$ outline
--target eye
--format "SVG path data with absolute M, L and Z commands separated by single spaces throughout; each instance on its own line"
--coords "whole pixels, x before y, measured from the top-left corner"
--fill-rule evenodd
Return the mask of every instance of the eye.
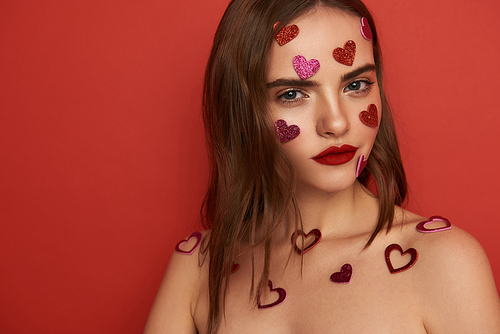
M 291 89 L 286 91 L 282 94 L 278 96 L 278 100 L 283 104 L 289 105 L 292 104 L 300 102 L 302 99 L 307 97 L 308 96 L 299 90 L 295 89 Z
M 368 93 L 371 89 L 374 83 L 368 80 L 364 79 L 359 79 L 349 83 L 348 85 L 344 87 L 343 91 L 346 92 L 352 92 L 356 94 L 363 94 Z

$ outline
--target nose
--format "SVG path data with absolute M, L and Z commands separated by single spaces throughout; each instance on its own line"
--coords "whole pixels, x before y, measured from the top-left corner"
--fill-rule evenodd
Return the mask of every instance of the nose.
M 350 124 L 347 111 L 341 100 L 337 98 L 329 96 L 318 99 L 318 103 L 316 111 L 317 119 L 316 129 L 318 134 L 325 137 L 330 136 L 340 136 L 348 132 L 350 128 Z

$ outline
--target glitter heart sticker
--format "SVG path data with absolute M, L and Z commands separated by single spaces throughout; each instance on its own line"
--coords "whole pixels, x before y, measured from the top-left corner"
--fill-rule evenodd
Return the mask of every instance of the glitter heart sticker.
M 340 63 L 348 66 L 352 66 L 354 61 L 356 50 L 356 45 L 354 41 L 350 40 L 345 43 L 343 48 L 337 47 L 339 48 L 335 48 L 333 52 L 333 56 L 336 61 Z
M 293 245 L 295 250 L 299 255 L 303 253 L 305 253 L 311 249 L 317 244 L 318 244 L 321 239 L 322 236 L 320 230 L 316 229 L 312 229 L 309 233 L 305 234 L 302 230 L 298 230 L 292 234 L 291 240 L 292 244 Z M 301 248 L 297 246 L 297 242 L 299 237 L 301 236 L 304 235 L 304 244 L 307 244 L 307 239 L 310 237 L 314 237 L 314 240 L 302 250 Z
M 420 222 L 416 227 L 417 231 L 424 233 L 430 233 L 443 231 L 448 230 L 452 228 L 451 222 L 446 218 L 439 216 L 432 216 L 428 219 L 430 220 Z M 440 222 L 438 221 L 446 223 L 444 224 L 447 224 L 443 227 L 439 227 L 431 229 L 427 229 L 425 226 L 429 224 L 436 222 Z
M 240 267 L 241 266 L 237 263 L 234 263 L 233 261 L 230 274 L 232 274 L 237 271 Z
M 188 255 L 193 253 L 197 248 L 200 244 L 202 237 L 201 233 L 197 231 L 191 234 L 188 238 L 180 241 L 175 247 L 175 251 L 182 254 L 186 254 Z M 190 242 L 193 237 L 197 239 L 195 244 L 191 249 L 191 250 L 186 251 L 181 249 L 180 247 L 185 244 Z
M 314 59 L 307 61 L 305 57 L 301 55 L 298 55 L 293 58 L 293 65 L 296 72 L 301 79 L 304 80 L 312 76 L 318 71 L 320 67 L 320 63 L 318 60 Z
M 391 244 L 386 248 L 385 253 L 385 260 L 389 270 L 392 274 L 398 273 L 407 270 L 413 266 L 416 262 L 418 258 L 418 253 L 414 248 L 410 248 L 404 252 L 403 251 L 400 245 L 396 244 Z M 411 260 L 405 265 L 401 267 L 395 269 L 392 264 L 390 259 L 390 255 L 393 250 L 397 250 L 401 253 L 401 257 L 407 254 L 411 254 Z
M 377 108 L 375 104 L 370 104 L 367 109 L 367 111 L 362 111 L 359 115 L 359 117 L 363 124 L 364 124 L 370 127 L 377 127 L 378 125 L 378 115 Z
M 362 26 L 360 27 L 361 33 L 364 39 L 370 41 L 373 39 L 372 34 L 372 32 L 368 21 L 364 16 L 363 18 L 362 16 L 361 21 Z
M 359 177 L 359 176 L 366 166 L 367 164 L 367 159 L 365 159 L 363 154 L 362 154 L 359 159 L 356 171 L 356 178 Z
M 352 266 L 349 264 L 344 264 L 342 267 L 340 272 L 336 272 L 332 274 L 330 278 L 332 282 L 338 283 L 341 284 L 346 284 L 350 282 L 352 277 Z
M 285 26 L 282 28 L 275 34 L 275 38 L 279 44 L 281 46 L 293 40 L 299 33 L 299 29 L 297 25 L 291 25 L 289 26 Z M 278 24 L 279 26 L 279 22 L 276 22 L 273 27 L 274 29 Z
M 286 291 L 282 288 L 273 288 L 273 284 L 271 280 L 268 280 L 268 285 L 271 293 L 272 292 L 277 292 L 278 294 L 278 298 L 275 302 L 268 304 L 262 305 L 260 299 L 260 293 L 259 291 L 258 300 L 258 308 L 261 309 L 270 308 L 278 305 L 282 303 L 286 300 L 287 296 Z
M 288 126 L 286 121 L 282 119 L 280 119 L 275 122 L 275 130 L 279 138 L 282 143 L 285 143 L 297 137 L 300 133 L 300 128 L 296 125 L 292 125 Z

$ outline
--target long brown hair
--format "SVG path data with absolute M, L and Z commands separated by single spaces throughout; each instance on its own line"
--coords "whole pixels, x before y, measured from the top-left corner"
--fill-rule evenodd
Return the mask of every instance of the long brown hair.
M 394 205 L 401 205 L 406 197 L 407 185 L 390 108 L 383 87 L 381 53 L 375 24 L 371 14 L 360 0 L 233 0 L 229 5 L 218 27 L 205 74 L 203 104 L 203 113 L 210 168 L 210 180 L 202 208 L 202 220 L 204 227 L 212 231 L 201 252 L 209 258 L 209 314 L 207 333 L 215 333 L 224 304 L 229 277 L 223 274 L 229 272 L 237 243 L 246 239 L 252 246 L 265 245 L 264 268 L 255 287 L 254 283 L 255 271 L 252 259 L 252 284 L 249 295 L 254 297 L 263 282 L 267 283 L 273 234 L 291 208 L 295 214 L 295 227 L 301 226 L 300 215 L 294 196 L 295 176 L 293 168 L 280 148 L 267 112 L 265 72 L 267 57 L 274 38 L 275 31 L 311 9 L 321 6 L 338 8 L 359 17 L 366 17 L 372 29 L 374 57 L 382 104 L 382 115 L 379 129 L 366 168 L 357 179 L 365 186 L 373 179 L 380 202 L 380 213 L 377 226 L 368 242 L 367 247 L 384 227 L 390 229 L 394 216 Z M 273 31 L 274 22 L 280 22 L 278 27 Z

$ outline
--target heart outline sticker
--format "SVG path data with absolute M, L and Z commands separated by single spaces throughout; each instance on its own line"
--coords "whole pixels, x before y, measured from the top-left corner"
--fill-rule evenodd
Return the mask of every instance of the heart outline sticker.
M 303 80 L 304 80 L 312 76 L 319 70 L 320 66 L 320 62 L 316 59 L 312 59 L 308 61 L 307 61 L 305 57 L 301 55 L 298 55 L 293 58 L 293 65 L 296 72 L 299 77 Z
M 292 244 L 293 245 L 295 250 L 299 255 L 303 253 L 305 253 L 311 249 L 317 244 L 318 244 L 322 237 L 320 230 L 316 229 L 311 230 L 309 233 L 305 234 L 304 233 L 301 229 L 298 230 L 292 234 L 291 240 Z M 305 250 L 303 250 L 297 246 L 297 242 L 298 238 L 303 235 L 305 239 L 312 235 L 315 237 L 314 241 L 310 244 L 303 249 Z
M 300 128 L 296 125 L 292 125 L 288 126 L 286 121 L 282 119 L 280 119 L 275 122 L 275 130 L 279 138 L 282 143 L 285 143 L 297 137 L 300 133 Z
M 448 230 L 452 228 L 452 224 L 451 223 L 447 218 L 440 216 L 435 215 L 430 217 L 429 220 L 418 223 L 416 227 L 417 231 L 421 232 L 422 233 L 431 233 L 443 231 Z M 431 223 L 435 222 L 437 221 L 441 221 L 446 223 L 446 227 L 440 227 L 432 229 L 428 229 L 424 226 Z
M 286 291 L 282 288 L 273 288 L 273 284 L 271 280 L 268 280 L 268 286 L 270 290 L 270 292 L 277 292 L 278 294 L 278 298 L 275 302 L 268 304 L 262 305 L 260 299 L 260 292 L 259 290 L 258 299 L 258 308 L 261 309 L 270 308 L 278 305 L 282 303 L 286 300 L 287 296 Z
M 415 248 L 410 248 L 403 252 L 402 248 L 400 245 L 396 244 L 391 244 L 386 248 L 385 253 L 385 260 L 389 270 L 391 274 L 393 274 L 405 271 L 411 268 L 416 262 L 418 258 L 418 253 Z M 409 253 L 411 257 L 410 261 L 404 266 L 397 268 L 393 267 L 390 259 L 390 255 L 393 250 L 397 250 L 401 253 L 401 257 Z
M 188 238 L 180 241 L 175 247 L 175 251 L 181 254 L 189 255 L 193 253 L 198 247 L 200 244 L 202 237 L 201 232 L 197 231 L 191 234 Z M 197 240 L 196 243 L 192 248 L 191 250 L 187 251 L 181 250 L 180 247 L 184 244 L 189 242 L 189 241 L 194 238 L 198 239 Z
M 359 117 L 362 123 L 370 127 L 377 127 L 378 125 L 378 113 L 377 108 L 375 104 L 370 104 L 367 108 L 367 110 L 365 111 L 360 112 Z
M 275 38 L 280 46 L 282 46 L 287 43 L 291 41 L 298 36 L 299 33 L 299 29 L 297 25 L 293 24 L 291 25 L 282 27 L 275 35 Z M 273 27 L 274 30 L 278 24 L 279 26 L 279 22 L 276 22 Z
M 338 62 L 344 65 L 348 66 L 352 66 L 354 62 L 356 51 L 356 43 L 352 40 L 350 40 L 345 43 L 343 48 L 338 47 L 334 49 L 333 54 L 334 59 Z
M 350 282 L 352 278 L 352 267 L 350 264 L 346 263 L 341 267 L 341 271 L 333 273 L 330 277 L 331 281 L 335 283 L 341 284 L 345 284 L 350 283 Z

